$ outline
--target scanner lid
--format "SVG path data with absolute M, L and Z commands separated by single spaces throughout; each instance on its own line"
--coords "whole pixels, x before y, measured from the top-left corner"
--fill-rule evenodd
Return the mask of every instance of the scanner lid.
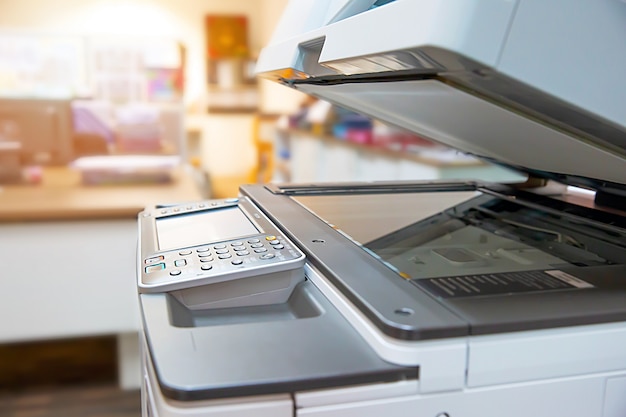
M 593 2 L 562 0 L 539 2 L 500 0 L 423 0 L 374 1 L 370 0 L 297 0 L 289 3 L 271 42 L 262 52 L 257 64 L 257 72 L 299 90 L 361 113 L 412 131 L 424 137 L 486 160 L 539 177 L 588 188 L 622 198 L 626 195 L 626 83 L 622 77 L 626 72 L 626 3 L 616 0 Z

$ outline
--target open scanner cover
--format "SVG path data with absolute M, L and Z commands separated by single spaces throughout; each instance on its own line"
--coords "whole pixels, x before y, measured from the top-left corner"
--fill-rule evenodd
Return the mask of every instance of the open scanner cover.
M 624 289 L 619 278 L 624 272 L 624 203 L 626 196 L 626 75 L 626 2 L 615 0 L 596 2 L 561 0 L 542 2 L 523 0 L 302 0 L 289 2 L 270 43 L 260 52 L 256 72 L 287 86 L 410 131 L 479 158 L 525 173 L 529 176 L 595 190 L 596 203 L 613 207 L 602 212 L 498 184 L 425 184 L 419 185 L 378 183 L 275 187 L 271 193 L 284 196 L 276 203 L 264 193 L 244 188 L 299 242 L 313 263 L 375 324 L 389 336 L 416 340 L 603 322 L 624 318 Z M 458 191 L 470 194 L 427 215 L 418 215 L 426 200 L 445 200 Z M 505 280 L 511 284 L 495 290 L 482 276 Z M 389 224 L 389 230 L 367 236 L 367 232 L 374 224 Z M 309 215 L 330 228 L 302 226 Z M 449 316 L 432 303 L 433 299 L 448 312 Z M 342 246 L 341 257 L 333 248 Z M 438 194 L 427 199 L 429 190 Z M 326 244 L 309 244 L 313 239 Z
M 424 137 L 486 160 L 538 177 L 594 189 L 599 197 L 626 196 L 626 47 L 626 2 L 615 0 L 596 2 L 561 0 L 542 2 L 523 0 L 391 0 L 302 0 L 290 2 L 269 45 L 261 51 L 256 72 L 301 91 L 414 132 Z

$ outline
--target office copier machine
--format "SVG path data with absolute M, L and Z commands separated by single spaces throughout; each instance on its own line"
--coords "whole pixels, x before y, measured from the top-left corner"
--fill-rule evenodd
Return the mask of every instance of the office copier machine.
M 143 416 L 480 417 L 626 417 L 626 81 L 626 2 L 618 0 L 395 0 L 293 0 L 288 3 L 274 35 L 257 60 L 257 73 L 278 83 L 410 131 L 483 160 L 525 174 L 527 181 L 507 184 L 467 180 L 255 185 L 242 186 L 237 198 L 148 207 L 140 214 L 137 280 L 142 316 Z

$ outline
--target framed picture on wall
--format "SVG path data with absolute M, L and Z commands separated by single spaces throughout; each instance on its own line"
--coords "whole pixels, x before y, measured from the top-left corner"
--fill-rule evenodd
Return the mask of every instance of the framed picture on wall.
M 247 26 L 248 26 L 247 17 L 242 15 L 220 15 L 207 15 L 205 21 L 205 25 L 207 48 L 207 58 L 212 59 L 237 58 L 247 58 L 249 54 Z

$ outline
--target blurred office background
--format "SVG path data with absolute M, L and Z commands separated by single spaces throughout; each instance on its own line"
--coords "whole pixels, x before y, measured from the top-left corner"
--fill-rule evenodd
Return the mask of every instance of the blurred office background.
M 136 215 L 149 204 L 236 196 L 240 183 L 461 178 L 503 180 L 518 179 L 512 174 L 414 135 L 255 77 L 254 60 L 269 39 L 288 0 L 0 0 L 0 279 L 0 415 L 83 415 L 114 416 L 139 415 L 139 361 L 137 337 L 139 318 L 135 287 Z
M 52 3 L 38 0 L 0 2 L 0 138 L 3 142 L 3 161 L 15 163 L 10 155 L 19 155 L 22 170 L 31 166 L 70 163 L 83 156 L 110 155 L 116 158 L 87 158 L 71 165 L 91 182 L 133 180 L 129 174 L 126 178 L 115 177 L 117 163 L 123 171 L 134 159 L 119 156 L 138 155 L 178 156 L 182 164 L 190 164 L 211 176 L 222 177 L 229 184 L 215 190 L 219 194 L 236 194 L 238 181 L 248 181 L 256 168 L 261 121 L 292 110 L 299 100 L 298 95 L 281 87 L 255 81 L 254 60 L 263 44 L 267 42 L 285 4 L 285 0 L 190 0 L 182 2 L 164 0 L 152 1 L 63 1 Z M 143 170 L 135 173 L 146 180 L 159 166 L 178 163 L 177 158 L 142 158 Z M 39 179 L 34 172 L 21 172 L 35 182 Z M 70 127 L 53 126 L 53 117 Z M 18 173 L 2 172 L 5 181 Z M 17 142 L 21 150 L 10 147 L 9 142 Z M 55 112 L 46 122 L 45 112 Z M 16 104 L 23 112 L 16 115 Z M 39 122 L 35 127 L 26 119 Z M 54 134 L 55 140 L 42 139 Z

